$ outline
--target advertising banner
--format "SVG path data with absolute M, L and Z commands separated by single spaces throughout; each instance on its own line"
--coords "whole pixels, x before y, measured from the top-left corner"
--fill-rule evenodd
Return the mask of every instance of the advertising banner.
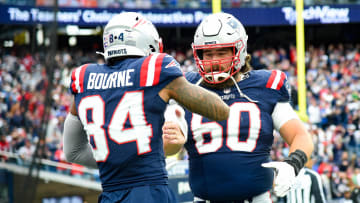
M 74 8 L 60 8 L 57 15 L 58 24 L 63 25 L 94 26 L 104 26 L 109 19 L 116 14 L 125 11 L 133 11 L 140 12 L 158 27 L 196 27 L 201 21 L 205 17 L 211 13 L 211 9 L 152 9 L 134 10 L 112 9 L 75 8 Z M 237 17 L 246 26 L 258 26 L 295 25 L 296 21 L 296 12 L 294 7 L 275 7 L 271 8 L 241 8 L 223 9 L 224 12 L 230 13 Z M 343 23 L 355 23 L 360 22 L 360 5 L 323 5 L 306 7 L 305 6 L 303 14 L 305 24 L 320 24 Z M 20 6 L 0 5 L 0 24 L 44 24 L 52 22 L 54 17 L 52 8 L 46 7 L 36 7 Z

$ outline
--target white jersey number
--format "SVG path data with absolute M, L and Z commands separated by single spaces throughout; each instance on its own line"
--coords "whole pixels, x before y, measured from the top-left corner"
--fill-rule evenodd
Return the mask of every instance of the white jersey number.
M 109 149 L 106 137 L 106 129 L 108 132 L 109 138 L 115 142 L 115 143 L 122 144 L 135 141 L 137 144 L 137 151 L 139 155 L 150 152 L 151 150 L 150 144 L 152 135 L 152 128 L 151 124 L 148 124 L 146 120 L 143 108 L 143 92 L 126 92 L 116 107 L 111 117 L 108 128 L 104 128 L 105 120 L 105 103 L 100 95 L 96 95 L 83 98 L 78 105 L 78 111 L 80 119 L 83 124 L 88 136 L 89 140 L 92 135 L 95 145 L 93 149 L 95 160 L 101 162 L 106 161 L 109 154 Z M 129 119 L 133 127 L 132 128 L 124 129 L 125 122 Z M 92 121 L 87 121 L 87 113 L 92 111 Z
M 260 131 L 261 125 L 260 110 L 256 104 L 252 103 L 242 102 L 231 104 L 230 108 L 230 112 L 228 120 L 227 127 L 226 146 L 233 151 L 243 151 L 250 152 L 254 150 L 256 146 Z M 212 122 L 202 123 L 202 116 L 193 113 L 193 117 L 191 121 L 191 127 L 193 134 L 193 138 L 195 141 L 195 145 L 198 152 L 200 154 L 215 152 L 222 147 L 223 139 L 223 129 L 221 125 L 216 122 Z M 248 136 L 245 141 L 240 141 L 240 128 L 241 122 L 245 122 L 241 118 L 241 112 L 248 112 L 249 116 L 249 123 Z M 205 142 L 204 138 L 204 134 L 209 134 L 211 138 L 210 142 Z

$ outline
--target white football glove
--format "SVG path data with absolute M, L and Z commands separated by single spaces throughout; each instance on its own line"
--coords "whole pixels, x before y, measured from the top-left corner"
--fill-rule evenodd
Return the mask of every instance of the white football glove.
M 185 113 L 184 109 L 181 106 L 177 104 L 175 100 L 171 99 L 170 98 L 169 104 L 167 107 L 165 112 L 164 113 L 165 121 L 171 121 L 179 125 L 180 128 L 185 138 L 185 142 L 187 141 L 188 127 L 187 123 L 185 119 Z
M 276 171 L 275 172 L 274 191 L 276 196 L 282 197 L 286 195 L 287 193 L 295 183 L 296 177 L 294 167 L 289 164 L 285 162 L 273 161 L 275 162 L 264 163 L 263 162 L 262 167 L 268 168 L 272 168 Z

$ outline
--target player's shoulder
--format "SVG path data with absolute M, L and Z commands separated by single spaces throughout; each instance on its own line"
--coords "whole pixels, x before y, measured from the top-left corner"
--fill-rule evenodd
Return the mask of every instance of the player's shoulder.
M 98 64 L 84 64 L 82 65 L 77 67 L 72 70 L 71 77 L 70 88 L 73 93 L 82 93 L 84 90 L 84 84 L 85 76 L 87 71 L 92 71 L 97 70 L 97 68 Z
M 194 84 L 200 80 L 201 79 L 201 75 L 197 72 L 191 71 L 190 72 L 186 72 L 185 74 L 185 78 L 190 82 Z
M 105 66 L 107 65 L 103 64 L 100 64 L 90 63 L 86 63 L 88 64 L 84 64 L 76 67 L 72 70 L 72 74 L 77 74 L 78 72 L 93 71 L 99 71 Z
M 154 53 L 142 58 L 142 62 L 140 72 L 140 86 L 154 86 L 160 84 L 165 84 L 177 77 L 182 76 L 182 72 L 179 63 L 171 56 L 165 53 Z
M 144 57 L 140 59 L 142 62 L 142 66 L 153 66 L 165 68 L 175 67 L 180 68 L 180 65 L 172 56 L 165 53 L 154 53 L 152 54 Z
M 285 84 L 287 80 L 286 74 L 283 72 L 279 70 L 254 70 L 249 72 L 249 74 L 252 79 L 253 80 L 258 82 L 260 84 L 258 85 L 264 86 L 267 88 L 273 89 L 276 90 L 280 90 Z

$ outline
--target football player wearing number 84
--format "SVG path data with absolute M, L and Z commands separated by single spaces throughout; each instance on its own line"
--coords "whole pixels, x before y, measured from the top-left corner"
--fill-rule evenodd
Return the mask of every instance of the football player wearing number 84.
M 303 167 L 313 150 L 313 143 L 309 134 L 290 105 L 290 88 L 285 74 L 278 70 L 252 70 L 249 64 L 251 57 L 247 53 L 247 41 L 248 37 L 241 22 L 228 13 L 216 13 L 208 16 L 201 22 L 196 31 L 192 48 L 198 72 L 190 72 L 185 74 L 186 79 L 207 89 L 219 95 L 230 107 L 230 114 L 228 120 L 217 122 L 186 110 L 184 114 L 185 123 L 167 122 L 163 125 L 165 149 L 174 153 L 185 143 L 185 147 L 189 155 L 189 181 L 191 189 L 195 197 L 194 202 L 271 203 L 270 191 L 274 185 L 274 193 L 279 196 L 284 196 L 291 187 L 299 170 Z M 290 155 L 282 162 L 271 162 L 270 155 L 274 129 L 280 132 L 281 136 L 290 146 Z M 180 128 L 176 128 L 177 123 L 188 131 L 187 140 L 177 138 L 182 135 Z M 168 108 L 173 111 L 178 108 Z
M 71 78 L 70 89 L 74 96 L 73 104 L 64 124 L 64 152 L 68 161 L 92 167 L 98 167 L 103 191 L 99 198 L 99 202 L 103 203 L 124 202 L 168 203 L 177 202 L 173 192 L 169 189 L 166 170 L 161 128 L 164 122 L 164 113 L 169 100 L 173 99 L 190 110 L 213 120 L 224 120 L 228 118 L 229 108 L 218 95 L 190 83 L 184 78 L 177 61 L 167 54 L 161 53 L 162 43 L 156 30 L 152 23 L 139 14 L 132 12 L 124 12 L 113 17 L 105 27 L 103 35 L 104 57 L 107 64 L 86 64 L 73 70 Z

